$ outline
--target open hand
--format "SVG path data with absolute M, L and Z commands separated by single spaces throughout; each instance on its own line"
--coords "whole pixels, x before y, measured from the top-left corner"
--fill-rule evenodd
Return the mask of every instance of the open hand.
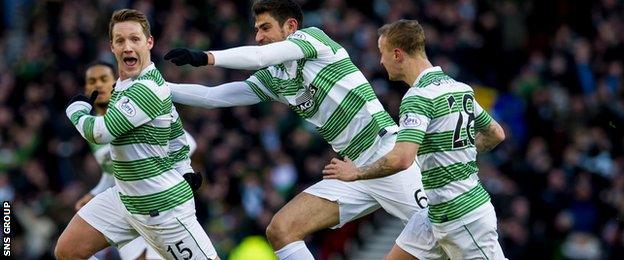
M 322 172 L 323 176 L 323 179 L 336 179 L 344 181 L 353 181 L 358 180 L 359 171 L 355 164 L 347 157 L 345 157 L 344 161 L 336 158 L 332 159 L 329 164 L 326 165 Z

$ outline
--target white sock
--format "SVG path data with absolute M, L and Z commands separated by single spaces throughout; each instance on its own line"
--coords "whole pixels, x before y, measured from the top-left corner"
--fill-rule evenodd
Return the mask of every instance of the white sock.
M 279 260 L 314 260 L 313 256 L 306 246 L 304 241 L 295 241 L 285 246 L 279 250 L 275 252 Z

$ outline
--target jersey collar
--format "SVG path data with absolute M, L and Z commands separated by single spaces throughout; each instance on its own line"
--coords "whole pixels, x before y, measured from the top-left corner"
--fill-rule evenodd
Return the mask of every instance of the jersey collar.
M 117 91 L 121 91 L 126 89 L 130 86 L 133 81 L 140 77 L 144 75 L 148 72 L 154 69 L 155 69 L 155 65 L 152 61 L 147 67 L 143 69 L 137 77 L 131 77 L 122 81 L 121 78 L 118 78 L 116 83 L 115 86 L 115 90 Z
M 416 79 L 412 86 L 417 86 L 421 79 L 427 74 L 434 72 L 442 72 L 442 70 L 440 66 L 435 66 L 426 69 L 422 71 Z

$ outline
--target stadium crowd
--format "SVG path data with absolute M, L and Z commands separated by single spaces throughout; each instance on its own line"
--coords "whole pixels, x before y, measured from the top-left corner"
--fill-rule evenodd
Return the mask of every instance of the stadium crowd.
M 473 85 L 479 102 L 504 126 L 508 138 L 493 151 L 479 156 L 480 178 L 492 196 L 499 220 L 499 237 L 508 259 L 624 259 L 624 118 L 624 2 L 616 0 L 582 1 L 391 0 L 298 0 L 305 12 L 304 26 L 318 26 L 346 48 L 356 64 L 370 81 L 381 101 L 396 120 L 400 100 L 407 87 L 390 81 L 379 63 L 377 44 L 377 27 L 404 17 L 419 20 L 425 29 L 429 59 L 456 79 Z M 108 20 L 114 9 L 130 7 L 147 13 L 156 42 L 151 55 L 167 81 L 213 85 L 246 78 L 251 72 L 220 69 L 213 67 L 177 67 L 161 59 L 165 52 L 175 47 L 218 49 L 254 43 L 249 1 L 208 0 L 130 1 L 97 0 L 35 1 L 4 0 L 0 9 L 0 200 L 12 202 L 14 220 L 12 228 L 12 254 L 19 259 L 51 258 L 54 243 L 74 213 L 74 203 L 98 181 L 101 172 L 86 144 L 65 117 L 64 111 L 68 98 L 83 90 L 84 67 L 95 59 L 115 63 L 109 47 Z M 321 169 L 335 155 L 311 126 L 301 120 L 283 104 L 264 103 L 255 106 L 208 110 L 179 106 L 186 129 L 195 137 L 198 146 L 192 158 L 194 169 L 204 173 L 206 184 L 196 195 L 197 215 L 222 258 L 226 258 L 245 237 L 263 235 L 272 214 L 294 195 L 321 178 Z M 326 231 L 316 235 L 307 242 L 314 255 L 328 256 L 337 246 L 328 245 L 325 239 L 340 231 Z

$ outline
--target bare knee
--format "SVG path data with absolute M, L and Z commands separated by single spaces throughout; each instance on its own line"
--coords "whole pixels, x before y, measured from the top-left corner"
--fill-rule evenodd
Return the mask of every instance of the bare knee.
M 273 217 L 266 230 L 266 235 L 268 240 L 275 250 L 277 250 L 292 242 L 303 239 L 303 236 L 300 237 L 297 233 L 292 227 L 291 222 L 277 214 Z
M 67 259 L 74 259 L 81 258 L 85 259 L 90 256 L 81 256 L 79 250 L 80 252 L 80 245 L 72 245 L 64 231 L 64 233 L 59 237 L 54 252 L 55 257 L 60 260 Z

